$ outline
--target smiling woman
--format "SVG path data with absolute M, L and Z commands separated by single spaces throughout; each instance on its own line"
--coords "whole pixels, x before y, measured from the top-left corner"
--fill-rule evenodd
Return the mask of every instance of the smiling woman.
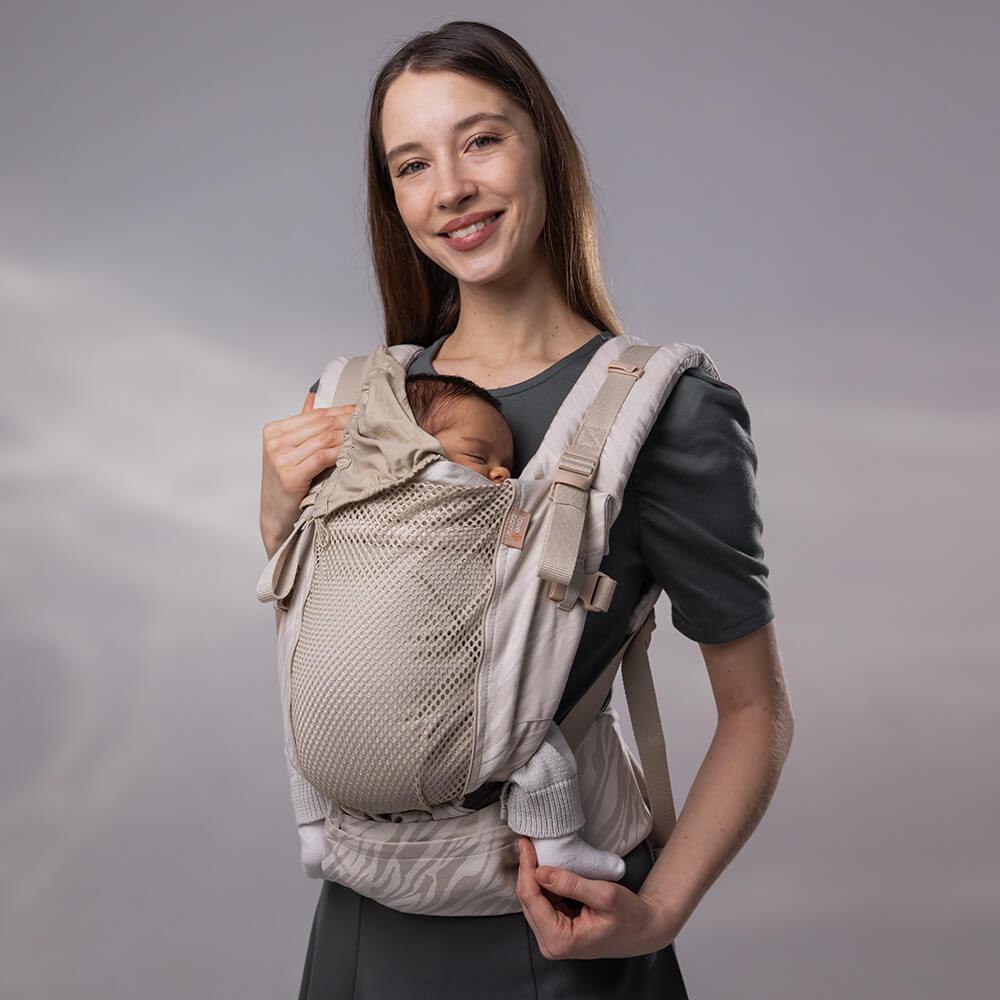
M 599 266 L 593 204 L 582 155 L 542 74 L 523 47 L 503 31 L 478 22 L 456 21 L 410 39 L 381 68 L 372 91 L 367 152 L 369 231 L 373 261 L 384 308 L 386 345 L 421 345 L 407 365 L 408 375 L 462 375 L 501 402 L 513 439 L 512 476 L 519 476 L 597 352 L 621 333 Z M 701 820 L 683 814 L 658 860 L 647 838 L 624 854 L 625 874 L 616 881 L 582 878 L 560 868 L 539 869 L 530 840 L 521 845 L 517 896 L 523 911 L 481 916 L 448 916 L 396 910 L 326 877 L 314 913 L 299 1000 L 344 996 L 466 998 L 679 998 L 687 996 L 673 941 L 732 845 L 717 838 L 719 827 L 738 829 L 770 780 L 774 746 L 747 723 L 727 741 L 726 774 L 752 770 L 757 786 L 703 789 Z M 618 582 L 606 613 L 589 615 L 553 722 L 562 723 L 622 645 L 641 596 L 653 580 L 671 597 L 673 627 L 706 650 L 724 647 L 727 659 L 712 680 L 717 692 L 749 684 L 778 665 L 768 655 L 772 617 L 754 478 L 757 460 L 741 393 L 702 368 L 684 369 L 649 429 L 629 478 L 600 569 Z M 325 867 L 330 804 L 299 775 L 291 778 L 305 870 L 319 876 Z M 288 450 L 297 460 L 327 452 L 332 465 L 347 414 L 311 408 L 288 422 Z M 290 512 L 271 535 L 283 539 L 305 493 L 293 491 L 270 507 Z
M 486 274 L 501 270 L 545 267 L 545 254 L 539 238 L 546 223 L 548 198 L 542 163 L 542 138 L 530 115 L 507 93 L 506 87 L 424 62 L 408 64 L 382 92 L 381 128 L 388 152 L 384 158 L 397 211 L 418 250 L 459 282 L 481 283 Z M 461 213 L 447 209 L 452 205 L 464 204 Z M 460 114 L 458 109 L 475 108 L 470 114 Z M 436 45 L 444 46 L 446 35 L 439 38 Z M 433 43 L 428 43 L 426 58 L 430 57 Z

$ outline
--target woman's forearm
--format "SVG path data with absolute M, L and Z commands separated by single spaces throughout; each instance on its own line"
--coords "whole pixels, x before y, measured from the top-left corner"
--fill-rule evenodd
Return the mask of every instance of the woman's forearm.
M 273 514 L 269 516 L 262 512 L 259 521 L 260 533 L 269 560 L 287 537 L 295 523 L 296 513 Z
M 710 887 L 729 864 L 758 825 L 772 798 L 792 740 L 791 714 L 773 705 L 752 705 L 721 715 L 712 741 L 668 840 L 638 894 L 655 901 L 662 916 L 664 945 L 673 940 Z

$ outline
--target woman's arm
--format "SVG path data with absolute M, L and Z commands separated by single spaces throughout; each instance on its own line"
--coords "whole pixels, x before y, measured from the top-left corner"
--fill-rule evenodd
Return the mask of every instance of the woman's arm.
M 747 635 L 727 643 L 699 644 L 708 671 L 718 711 L 718 721 L 713 738 L 673 830 L 638 894 L 654 904 L 662 919 L 659 936 L 663 947 L 675 938 L 705 894 L 749 838 L 763 816 L 773 796 L 792 741 L 793 718 L 779 656 L 774 621 Z
M 637 894 L 607 881 L 585 879 L 563 869 L 538 866 L 531 845 L 522 838 L 518 896 L 545 957 L 569 958 L 627 957 L 663 948 L 674 939 L 706 892 L 747 840 L 771 801 L 791 742 L 792 718 L 778 656 L 756 485 L 757 455 L 750 433 L 750 415 L 738 389 L 698 369 L 689 368 L 678 379 L 641 449 L 632 474 L 636 497 L 636 536 L 643 561 L 670 599 L 672 625 L 701 648 L 716 699 L 719 716 L 715 734 L 672 833 Z M 579 917 L 560 912 L 543 893 L 584 903 Z

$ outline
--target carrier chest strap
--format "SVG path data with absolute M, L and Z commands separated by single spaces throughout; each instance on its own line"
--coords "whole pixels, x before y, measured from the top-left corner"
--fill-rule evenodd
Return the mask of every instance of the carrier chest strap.
M 569 610 L 581 599 L 589 610 L 606 611 L 613 595 L 615 581 L 602 572 L 583 574 L 581 547 L 585 528 L 590 489 L 597 472 L 602 452 L 612 427 L 630 391 L 643 372 L 646 361 L 658 350 L 658 346 L 637 344 L 629 347 L 615 360 L 608 364 L 608 373 L 593 402 L 585 413 L 570 445 L 561 455 L 551 481 L 549 496 L 553 506 L 543 544 L 538 575 L 550 583 L 548 597 L 560 602 L 560 609 Z

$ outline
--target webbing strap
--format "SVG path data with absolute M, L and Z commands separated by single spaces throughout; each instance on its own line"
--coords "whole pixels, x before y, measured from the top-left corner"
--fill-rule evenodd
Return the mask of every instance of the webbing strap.
M 651 842 L 655 857 L 661 851 L 676 823 L 675 809 L 669 773 L 665 740 L 655 692 L 648 654 L 648 649 L 652 628 L 648 628 L 643 641 L 631 643 L 623 658 L 622 675 L 628 708 L 642 768 L 642 774 L 636 773 L 637 780 L 644 789 L 652 814 Z
M 611 689 L 620 664 L 630 718 L 639 753 L 642 773 L 634 772 L 649 805 L 653 821 L 650 837 L 655 857 L 661 851 L 676 823 L 676 817 L 668 764 L 665 740 L 658 708 L 648 654 L 652 632 L 656 627 L 655 608 L 651 608 L 643 622 L 614 655 L 597 679 L 577 702 L 558 726 L 572 749 L 577 749 L 596 718 Z
M 645 363 L 659 348 L 654 345 L 632 345 L 608 365 L 608 373 L 593 402 L 585 413 L 570 445 L 561 455 L 551 481 L 549 497 L 553 505 L 543 544 L 538 575 L 550 582 L 549 598 L 560 601 L 560 607 L 569 611 L 579 600 L 584 581 L 580 559 L 590 491 L 607 438 L 629 392 L 643 372 Z M 611 600 L 605 584 L 600 594 Z M 595 603 L 587 610 L 607 610 Z

